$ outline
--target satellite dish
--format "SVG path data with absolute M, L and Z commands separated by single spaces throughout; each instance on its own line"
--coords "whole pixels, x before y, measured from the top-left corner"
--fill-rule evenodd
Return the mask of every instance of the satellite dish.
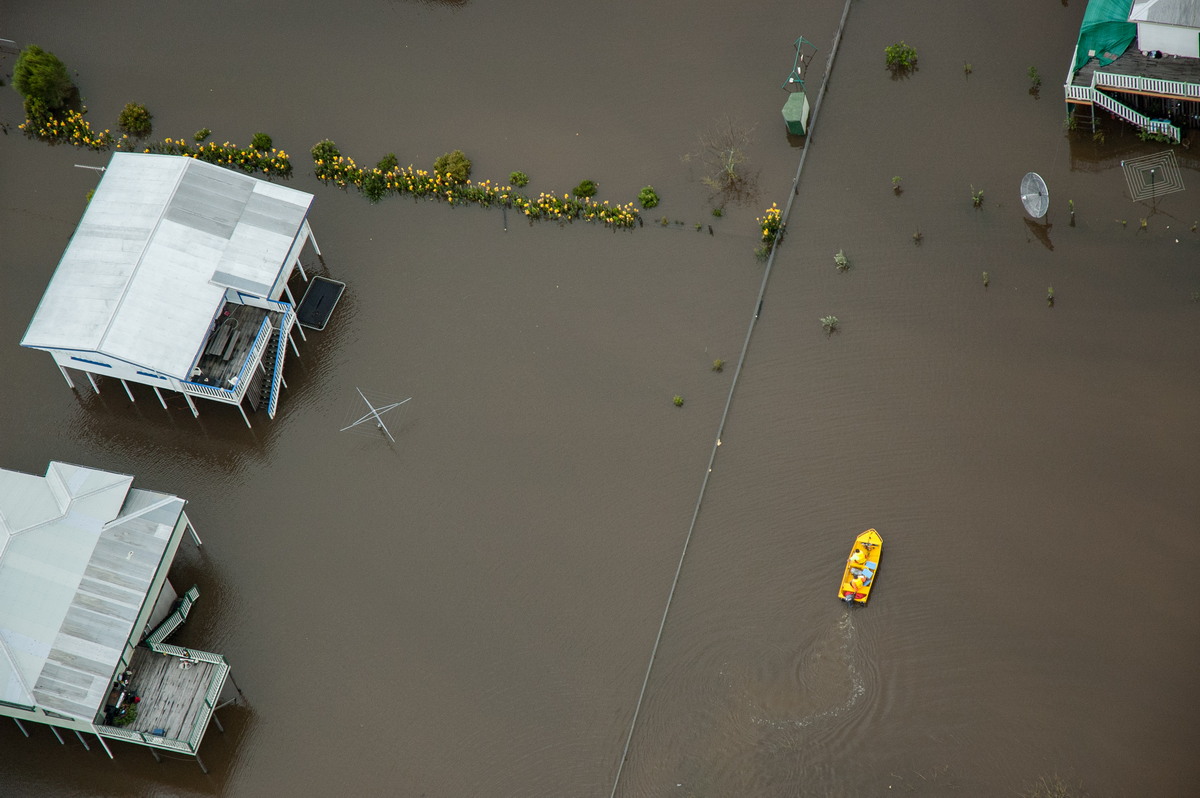
M 1041 176 L 1034 172 L 1029 172 L 1022 179 L 1020 189 L 1022 202 L 1026 210 L 1032 217 L 1039 219 L 1045 216 L 1048 210 L 1049 198 L 1047 185 Z

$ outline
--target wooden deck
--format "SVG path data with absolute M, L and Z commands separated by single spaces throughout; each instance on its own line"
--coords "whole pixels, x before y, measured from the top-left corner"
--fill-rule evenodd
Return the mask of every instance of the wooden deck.
M 211 663 L 197 662 L 189 667 L 181 667 L 181 660 L 177 657 L 154 653 L 142 645 L 135 649 L 130 668 L 135 672 L 130 686 L 141 699 L 136 720 L 126 728 L 151 735 L 160 729 L 166 732 L 160 736 L 175 739 L 188 739 L 200 713 L 206 709 L 204 701 L 215 666 Z
M 1136 44 L 1110 64 L 1100 68 L 1096 59 L 1091 57 L 1078 71 L 1072 79 L 1072 85 L 1083 86 L 1091 86 L 1092 76 L 1096 71 L 1159 80 L 1164 80 L 1200 84 L 1200 59 L 1168 56 L 1157 58 L 1145 56 L 1136 49 Z
M 226 303 L 215 330 L 211 333 L 196 367 L 202 373 L 193 377 L 194 381 L 222 388 L 231 388 L 229 381 L 241 371 L 264 318 L 272 317 L 272 326 L 278 326 L 278 314 L 257 307 L 231 303 Z

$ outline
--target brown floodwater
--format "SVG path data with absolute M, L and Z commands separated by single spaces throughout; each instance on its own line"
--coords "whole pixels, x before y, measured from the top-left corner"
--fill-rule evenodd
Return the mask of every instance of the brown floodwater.
M 325 259 L 307 266 L 349 284 L 328 329 L 301 341 L 275 421 L 204 402 L 197 421 L 177 396 L 165 412 L 145 388 L 69 391 L 48 356 L 17 345 L 86 201 L 105 156 L 31 142 L 17 134 L 18 96 L 0 90 L 0 205 L 5 311 L 0 318 L 0 466 L 42 474 L 51 458 L 135 474 L 139 485 L 184 496 L 205 547 L 183 547 L 172 581 L 203 592 L 181 641 L 228 656 L 247 703 L 223 710 L 200 751 L 211 772 L 117 743 L 115 757 L 0 722 L 0 794 L 6 796 L 609 796 L 762 279 L 755 219 L 772 201 L 785 205 L 801 151 L 778 117 L 797 35 L 820 47 L 809 83 L 813 100 L 843 4 L 433 2 L 100 4 L 16 1 L 0 19 L 0 36 L 54 50 L 75 72 L 92 120 L 110 128 L 124 102 L 146 103 L 159 136 L 187 136 L 200 127 L 242 144 L 261 129 L 295 157 L 294 186 L 316 194 L 311 220 Z M 898 3 L 853 3 L 783 244 L 775 261 L 615 793 L 620 796 L 1014 795 L 1038 778 L 1056 775 L 1096 796 L 1195 794 L 1200 701 L 1191 686 L 1200 647 L 1200 605 L 1189 583 L 1190 548 L 1200 530 L 1200 232 L 1200 158 L 1176 147 L 1186 189 L 1143 204 L 1129 201 L 1120 160 L 1161 151 L 1118 124 L 1065 136 L 1060 87 L 1085 3 Z M 482 179 L 525 170 L 536 193 L 596 180 L 602 198 L 625 203 L 651 183 L 663 199 L 637 231 L 520 223 L 511 214 L 392 198 L 374 206 L 313 179 L 306 150 L 327 136 L 362 163 L 391 152 L 418 167 L 461 147 Z M 753 130 L 747 167 L 757 192 L 716 218 L 696 152 L 698 135 L 726 116 Z M 833 597 L 853 535 L 875 526 L 887 548 L 870 607 L 849 610 Z M 392 416 L 396 443 L 337 431 L 357 408 L 355 389 L 411 401 Z M 1033 169 L 1051 188 L 1047 225 L 1027 225 L 1017 185 Z M 919 49 L 919 71 L 896 81 L 883 67 L 883 47 L 901 38 Z M 1030 65 L 1046 80 L 1039 97 L 1028 93 Z M 841 328 L 826 336 L 818 319 L 831 313 Z

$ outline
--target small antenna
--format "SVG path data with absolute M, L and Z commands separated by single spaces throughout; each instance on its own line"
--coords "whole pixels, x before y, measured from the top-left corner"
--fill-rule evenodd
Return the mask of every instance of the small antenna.
M 1028 213 L 1035 219 L 1042 219 L 1048 211 L 1049 199 L 1048 188 L 1042 177 L 1034 172 L 1029 172 L 1022 178 L 1020 187 L 1022 204 Z

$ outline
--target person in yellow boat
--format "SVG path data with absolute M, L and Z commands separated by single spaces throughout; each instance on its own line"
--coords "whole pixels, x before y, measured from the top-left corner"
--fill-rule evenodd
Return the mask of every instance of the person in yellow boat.
M 862 550 L 856 548 L 853 552 L 850 558 L 851 564 L 860 565 L 865 562 L 865 557 Z
M 861 590 L 864 584 L 864 579 L 860 576 L 856 576 L 851 580 L 851 584 L 856 591 Z

